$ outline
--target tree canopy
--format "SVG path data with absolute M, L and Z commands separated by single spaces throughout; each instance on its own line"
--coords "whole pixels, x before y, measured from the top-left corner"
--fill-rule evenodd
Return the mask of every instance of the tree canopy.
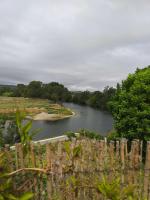
M 116 93 L 112 100 L 109 104 L 114 120 L 114 122 L 115 128 L 119 137 L 125 137 L 131 139 L 137 138 L 142 139 L 146 139 L 144 140 L 150 139 L 150 66 L 147 67 L 143 69 L 137 69 L 135 73 L 133 74 L 129 74 L 126 80 L 125 80 L 119 85 L 118 83 Z

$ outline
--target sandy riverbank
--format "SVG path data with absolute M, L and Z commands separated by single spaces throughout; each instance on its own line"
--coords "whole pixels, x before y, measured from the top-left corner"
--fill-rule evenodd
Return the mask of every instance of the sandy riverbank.
M 69 118 L 75 115 L 74 111 L 73 113 L 72 111 L 72 115 L 68 115 L 58 114 L 49 114 L 45 112 L 41 112 L 43 113 L 40 113 L 32 117 L 33 120 L 44 120 L 51 121 L 55 121 L 67 118 Z

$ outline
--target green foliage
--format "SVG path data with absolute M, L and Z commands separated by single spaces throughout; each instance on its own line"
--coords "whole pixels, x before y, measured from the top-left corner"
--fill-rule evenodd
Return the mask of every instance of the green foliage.
M 72 100 L 75 104 L 76 103 L 84 105 L 89 105 L 89 106 L 103 110 L 108 110 L 108 105 L 107 105 L 110 100 L 111 100 L 115 93 L 115 89 L 111 87 L 107 87 L 109 86 L 105 87 L 103 91 L 102 92 L 98 91 L 92 92 L 87 91 L 79 92 L 72 92 L 72 96 L 73 96 Z
M 15 86 L 7 85 L 9 86 L 1 85 L 0 86 L 0 96 L 13 96 L 15 88 Z
M 80 129 L 78 132 L 80 133 L 80 136 L 87 137 L 91 139 L 93 139 L 100 140 L 104 138 L 104 137 L 99 134 L 95 132 L 84 129 Z
M 69 159 L 71 155 L 71 151 L 70 142 L 65 142 L 64 144 L 64 148 L 67 154 L 67 155 Z
M 76 138 L 77 137 L 74 132 L 70 131 L 68 131 L 63 134 L 66 135 L 69 139 Z
M 0 153 L 0 200 L 27 200 L 32 199 L 33 195 L 32 193 L 28 192 L 24 194 L 19 197 L 18 198 L 15 194 L 15 190 L 14 192 L 13 187 L 12 179 L 11 176 L 10 178 L 8 174 L 9 172 L 9 167 L 7 163 L 8 163 L 7 158 L 6 160 L 7 156 L 4 154 L 6 153 Z
M 117 178 L 111 181 L 107 180 L 106 177 L 103 177 L 102 181 L 99 183 L 98 184 L 98 190 L 103 196 L 104 197 L 107 199 L 114 200 L 138 200 L 139 198 L 138 194 L 135 192 L 136 186 L 137 185 L 130 184 L 132 185 L 125 186 L 121 186 L 121 182 L 119 178 Z
M 80 144 L 73 147 L 72 149 L 71 144 L 71 143 L 72 142 L 68 141 L 64 143 L 64 149 L 67 154 L 67 158 L 70 162 L 71 163 L 68 170 L 67 168 L 66 171 L 71 171 L 72 173 L 75 167 L 75 163 L 74 163 L 77 158 L 79 157 L 82 152 L 82 146 Z
M 64 133 L 70 140 L 74 138 L 79 139 L 81 137 L 86 137 L 92 139 L 100 140 L 104 138 L 104 137 L 97 133 L 96 132 L 85 129 L 80 129 L 76 132 L 80 134 L 78 135 L 77 136 L 74 132 L 70 131 Z
M 66 180 L 66 186 L 64 187 L 71 187 L 69 188 L 75 190 L 77 188 L 78 182 L 77 178 L 76 177 L 72 175 L 73 176 L 69 176 Z
M 108 141 L 113 140 L 113 141 L 118 140 L 120 139 L 117 132 L 114 130 L 113 130 L 107 135 L 107 139 Z
M 25 154 L 28 150 L 30 141 L 32 141 L 33 137 L 38 133 L 39 133 L 40 129 L 36 129 L 32 131 L 31 132 L 32 124 L 32 120 L 29 120 L 25 122 L 24 119 L 25 121 L 26 116 L 24 112 L 19 112 L 21 111 L 17 110 L 16 115 L 16 119 L 17 131 L 19 135 L 21 140 L 21 144 L 22 144 L 24 148 L 24 150 Z
M 44 84 L 43 87 L 43 92 L 42 97 L 45 98 L 53 100 L 55 102 L 62 101 L 66 101 L 66 102 L 71 100 L 71 94 L 68 90 L 68 89 L 64 87 L 65 86 L 56 82 L 50 82 L 52 83 Z
M 85 105 L 87 104 L 89 97 L 90 99 L 91 93 L 88 91 L 85 91 L 81 92 L 72 92 L 73 96 L 73 102 L 76 103 L 80 104 Z
M 13 96 L 13 92 L 4 92 L 2 95 L 2 96 L 9 97 Z
M 75 146 L 72 150 L 71 148 L 71 144 L 70 141 L 68 141 L 64 143 L 64 148 L 67 154 L 69 160 L 70 159 L 74 159 L 78 157 L 79 157 L 80 154 L 82 150 L 82 146 L 80 145 Z
M 17 197 L 14 195 L 12 179 L 8 174 L 9 172 L 9 168 L 7 159 L 7 155 L 4 155 L 7 153 L 1 153 L 0 156 L 0 200 L 28 200 L 32 198 L 33 196 L 33 194 L 29 192 L 28 192 L 24 194 L 19 197 Z M 23 125 L 23 121 L 25 118 L 25 113 L 24 113 L 17 111 L 16 114 L 16 123 L 18 134 L 20 135 L 21 141 L 24 147 L 24 152 L 25 154 L 28 150 L 29 146 L 28 146 L 30 141 L 31 141 L 33 136 L 37 133 L 37 130 L 34 131 L 30 133 L 30 132 L 32 125 L 32 121 L 29 121 L 24 124 Z
M 18 200 L 27 200 L 32 199 L 33 195 L 32 193 L 28 192 L 24 194 L 20 197 L 19 198 Z
M 42 94 L 42 82 L 38 81 L 32 81 L 32 83 L 31 81 L 27 87 L 27 96 L 33 98 L 40 98 Z
M 115 95 L 113 99 L 109 104 L 114 120 L 115 129 L 117 130 L 117 133 L 119 137 L 125 137 L 129 139 L 139 138 L 140 139 L 149 140 L 150 138 L 150 66 L 140 70 L 139 69 L 133 74 L 129 74 L 128 78 L 124 81 L 123 80 L 122 84 L 117 86 L 117 90 Z
M 19 84 L 15 87 L 17 88 L 14 90 L 14 95 L 12 96 L 22 97 L 26 97 L 27 95 L 27 86 L 26 86 L 23 84 Z
M 39 98 L 49 99 L 55 102 L 62 101 L 70 101 L 71 99 L 71 94 L 68 90 L 68 89 L 64 87 L 65 86 L 56 82 L 52 82 L 47 84 L 45 84 L 39 81 L 31 81 L 28 85 L 20 84 L 18 84 L 14 92 L 14 96 L 20 97 L 24 97 Z
M 82 147 L 83 146 L 79 145 L 73 148 L 73 158 L 79 157 L 80 153 L 81 153 Z

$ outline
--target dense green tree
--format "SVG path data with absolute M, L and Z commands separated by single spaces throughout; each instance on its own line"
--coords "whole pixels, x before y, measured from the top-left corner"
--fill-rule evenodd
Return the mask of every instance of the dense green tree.
M 78 104 L 87 105 L 87 103 L 90 97 L 91 93 L 88 91 L 82 91 L 84 92 L 78 91 L 80 92 L 75 92 L 71 93 L 73 94 L 73 102 Z
M 52 100 L 55 102 L 59 102 L 59 101 L 63 102 L 66 101 L 70 101 L 71 99 L 71 94 L 68 90 L 68 89 L 64 87 L 65 86 L 56 82 L 50 82 L 52 83 L 44 84 L 43 83 L 43 88 L 42 97 L 45 98 Z
M 116 90 L 116 89 L 112 87 L 108 87 L 108 85 L 103 91 L 103 92 L 98 91 L 92 92 L 87 91 L 79 92 L 72 92 L 72 102 L 79 104 L 85 105 L 89 105 L 89 106 L 103 110 L 108 110 L 108 105 L 107 105 L 108 103 L 114 95 Z
M 87 104 L 90 106 L 97 108 L 100 108 L 101 104 L 101 102 L 100 102 L 103 96 L 102 92 L 98 91 L 94 91 L 96 92 L 93 92 L 88 100 Z
M 100 109 L 104 110 L 108 110 L 108 104 L 109 102 L 115 94 L 116 90 L 116 89 L 112 87 L 106 86 L 103 91 L 102 93 L 102 97 L 100 101 Z
M 114 118 L 114 122 L 115 128 L 119 137 L 126 137 L 130 139 L 137 138 L 142 139 L 146 139 L 144 140 L 150 139 L 150 66 L 147 67 L 143 69 L 137 69 L 135 73 L 133 74 L 129 74 L 129 75 L 125 81 L 123 81 L 121 85 L 118 85 L 117 89 L 116 94 L 113 99 L 109 104 L 111 110 Z
M 0 96 L 13 96 L 14 90 L 14 88 L 10 86 L 1 86 L 0 89 Z
M 23 84 L 17 84 L 17 86 L 14 92 L 14 96 L 21 97 L 25 97 L 27 94 L 27 86 Z
M 37 98 L 41 98 L 42 94 L 42 82 L 38 81 L 31 81 L 27 87 L 27 97 Z

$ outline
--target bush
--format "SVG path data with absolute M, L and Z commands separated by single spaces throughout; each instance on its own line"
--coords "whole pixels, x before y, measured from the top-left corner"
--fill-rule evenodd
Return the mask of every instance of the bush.
M 87 137 L 91 139 L 93 139 L 100 140 L 104 138 L 104 137 L 99 134 L 95 132 L 84 129 L 81 129 L 77 132 L 80 133 L 80 136 Z
M 63 134 L 66 135 L 69 139 L 73 138 L 77 138 L 76 137 L 75 133 L 71 131 L 68 131 Z
M 119 137 L 125 137 L 131 140 L 135 138 L 141 139 L 148 140 L 150 139 L 150 66 L 140 70 L 138 68 L 134 74 L 129 74 L 128 78 L 124 81 L 123 80 L 122 84 L 117 86 L 117 90 L 115 95 L 113 99 L 109 104 L 114 120 L 114 125 Z

